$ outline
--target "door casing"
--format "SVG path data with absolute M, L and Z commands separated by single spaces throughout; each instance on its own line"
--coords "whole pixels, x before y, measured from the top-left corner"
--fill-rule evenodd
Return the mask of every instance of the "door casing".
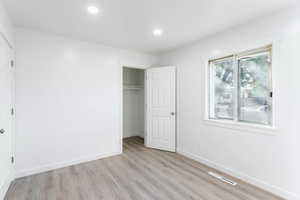
M 146 65 L 142 65 L 134 63 L 124 63 L 120 62 L 119 65 L 119 105 L 118 109 L 119 117 L 118 129 L 119 135 L 119 150 L 115 153 L 118 154 L 122 154 L 123 152 L 123 67 L 127 67 L 146 70 L 145 71 L 145 73 L 147 69 L 151 68 L 150 66 Z M 144 107 L 145 111 L 144 124 L 144 131 L 145 139 L 144 143 L 146 147 L 149 147 L 148 143 L 147 134 L 147 111 L 146 113 L 147 98 L 146 89 L 144 90 L 145 94 L 145 103 Z M 177 109 L 177 71 L 176 69 L 175 84 L 175 109 Z M 175 120 L 175 150 L 176 152 L 177 136 L 177 111 L 175 110 L 176 115 Z M 145 78 L 144 82 L 145 84 L 145 88 L 147 87 L 146 74 L 145 74 Z M 177 68 L 173 66 L 160 66 L 163 67 L 172 67 Z

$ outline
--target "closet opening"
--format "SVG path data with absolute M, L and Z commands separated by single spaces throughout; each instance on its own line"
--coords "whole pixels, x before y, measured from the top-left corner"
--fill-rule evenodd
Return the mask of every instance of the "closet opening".
M 145 73 L 145 69 L 136 68 L 125 66 L 123 68 L 123 150 L 127 149 L 129 143 L 133 143 L 144 146 L 145 130 Z

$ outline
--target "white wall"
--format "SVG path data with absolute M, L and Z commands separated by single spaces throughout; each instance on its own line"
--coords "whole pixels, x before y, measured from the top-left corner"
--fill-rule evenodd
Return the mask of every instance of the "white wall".
M 123 126 L 123 138 L 126 138 L 135 136 L 139 136 L 144 138 L 144 90 L 137 90 L 139 91 L 133 90 L 129 90 L 131 91 L 125 91 L 124 94 L 124 100 L 123 107 L 124 105 L 123 121 L 124 125 Z
M 13 155 L 13 146 L 12 142 L 13 136 L 13 126 L 11 130 L 7 127 L 4 127 L 9 120 L 2 121 L 2 119 L 0 123 L 1 128 L 7 129 L 5 135 L 1 136 L 0 139 L 2 142 L 0 146 L 1 155 L 4 155 L 4 151 L 7 158 L 1 158 L 0 167 L 1 168 L 0 175 L 0 199 L 3 199 L 10 184 L 13 179 L 13 167 L 10 163 L 6 162 L 7 163 L 1 163 L 6 159 Z M 5 55 L 5 53 L 8 57 L 10 53 L 14 54 L 13 53 L 14 38 L 13 31 L 13 27 L 7 14 L 1 2 L 0 3 L 0 37 L 1 41 L 6 41 L 1 43 L 1 56 Z M 11 57 L 2 58 L 2 57 L 0 58 L 3 62 L 3 60 L 10 61 Z M 1 103 L 9 103 L 7 101 L 1 101 Z M 1 70 L 1 72 L 5 72 L 8 70 Z M 7 47 L 5 43 L 9 43 Z M 3 79 L 0 83 L 4 83 Z M 10 89 L 11 88 L 2 88 L 3 89 Z M 1 112 L 5 112 L 2 109 Z M 5 123 L 2 126 L 1 123 Z M 7 156 L 6 152 L 9 152 Z M 9 102 L 10 104 L 14 102 Z M 5 77 L 0 77 L 3 78 Z
M 1 0 L 0 3 L 0 33 L 7 39 L 11 46 L 15 45 L 14 44 L 14 31 L 13 26 L 5 9 L 3 6 Z
M 144 97 L 145 95 L 143 87 L 144 87 L 144 70 L 135 69 L 131 68 L 124 68 L 123 75 L 124 90 L 123 91 L 123 138 L 126 138 L 135 136 L 139 136 L 144 138 Z M 129 86 L 138 86 L 142 88 L 138 90 L 131 90 L 125 89 Z
M 156 57 L 88 43 L 23 29 L 16 29 L 16 54 L 17 68 L 16 77 L 17 81 L 16 102 L 17 116 L 16 127 L 17 135 L 16 162 L 17 177 L 68 165 L 84 161 L 91 160 L 114 154 L 120 153 L 121 113 L 121 100 L 122 70 L 121 65 L 140 66 L 149 66 L 156 61 Z
M 291 199 L 300 196 L 299 186 L 300 150 L 298 128 L 300 107 L 299 84 L 300 84 L 298 63 L 300 40 L 298 35 L 293 36 L 292 32 L 299 33 L 299 17 L 294 10 L 254 21 L 202 40 L 193 45 L 167 54 L 161 57 L 160 65 L 174 65 L 178 67 L 178 142 L 178 151 L 231 173 L 251 182 Z M 120 88 L 121 82 L 120 63 L 129 66 L 148 66 L 156 62 L 155 57 L 65 38 L 18 28 L 16 38 L 17 64 L 17 126 L 17 143 L 16 156 L 17 177 L 62 166 L 118 153 L 120 149 Z M 204 122 L 205 98 L 205 66 L 208 59 L 255 48 L 271 43 L 274 45 L 274 62 L 273 66 L 275 110 L 275 124 L 277 129 L 271 134 L 264 134 L 264 130 L 259 131 L 219 127 Z M 3 17 L 0 15 L 0 24 L 8 24 L 1 21 Z
M 300 13 L 298 9 L 291 9 L 238 26 L 228 30 L 203 39 L 196 43 L 166 54 L 161 57 L 160 65 L 174 65 L 178 67 L 178 101 L 177 150 L 181 153 L 234 175 L 290 199 L 300 198 L 300 172 L 300 138 L 299 129 L 300 97 L 299 93 L 300 77 L 299 57 L 300 47 Z M 209 59 L 220 57 L 264 46 L 273 43 L 273 66 L 275 126 L 276 130 L 259 129 L 238 127 L 217 126 L 204 121 L 205 111 L 205 78 L 206 74 L 205 69 Z

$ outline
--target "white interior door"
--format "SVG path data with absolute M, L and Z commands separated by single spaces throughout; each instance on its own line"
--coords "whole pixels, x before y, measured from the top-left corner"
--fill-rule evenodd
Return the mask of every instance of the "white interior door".
M 2 189 L 6 182 L 9 178 L 12 168 L 11 160 L 12 152 L 12 117 L 11 113 L 12 103 L 12 70 L 10 65 L 11 51 L 7 44 L 5 40 L 0 36 L 0 189 Z
M 151 68 L 146 70 L 146 135 L 146 146 L 152 148 L 169 151 L 175 152 L 176 136 L 176 71 L 176 67 L 161 67 L 159 68 Z

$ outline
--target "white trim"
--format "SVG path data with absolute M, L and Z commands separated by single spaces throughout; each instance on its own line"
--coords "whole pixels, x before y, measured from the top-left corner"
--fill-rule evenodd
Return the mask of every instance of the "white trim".
M 5 196 L 9 188 L 11 183 L 14 179 L 15 169 L 15 163 L 12 163 L 11 166 L 10 171 L 8 175 L 3 181 L 0 186 L 0 200 L 4 199 Z M 9 66 L 10 70 L 11 86 L 11 104 L 10 106 L 15 109 L 15 66 L 11 67 L 12 66 Z M 10 146 L 11 154 L 10 156 L 13 156 L 15 159 L 15 112 L 14 115 L 10 115 L 11 119 L 11 142 Z M 7 38 L 4 33 L 0 32 L 0 37 L 2 37 L 6 42 L 9 48 L 9 61 L 13 60 L 15 63 L 15 54 L 13 48 L 13 47 L 10 42 Z M 9 64 L 11 64 L 10 61 Z
M 134 133 L 131 131 L 128 132 L 133 133 L 132 135 L 131 133 L 131 135 L 127 137 L 123 137 L 123 140 L 125 138 L 136 137 L 140 137 L 144 138 L 144 132 L 142 131 L 138 132 L 134 132 Z M 123 134 L 125 131 L 127 133 L 126 129 L 124 132 L 123 130 Z
M 1 200 L 4 199 L 5 196 L 8 190 L 11 183 L 14 179 L 14 174 L 12 169 L 10 173 L 4 181 L 2 185 L 0 187 L 0 198 Z
M 204 164 L 215 169 L 228 174 L 229 175 L 235 177 L 244 181 L 248 183 L 256 186 L 262 189 L 289 200 L 300 200 L 300 196 L 294 193 L 285 190 L 276 186 L 267 183 L 263 181 L 245 174 L 234 170 L 224 166 L 220 164 L 209 160 L 189 152 L 185 151 L 181 149 L 177 149 L 177 153 Z
M 19 171 L 16 172 L 15 178 L 19 178 L 28 176 L 32 175 L 49 171 L 66 167 L 82 163 L 93 161 L 104 158 L 118 155 L 122 153 L 123 152 L 111 152 L 113 153 L 109 153 L 92 156 L 79 159 L 62 162 L 51 164 L 46 165 L 38 167 L 32 169 L 28 169 Z
M 240 130 L 246 132 L 263 134 L 268 135 L 273 135 L 273 136 L 277 135 L 278 129 L 279 128 L 267 126 L 254 124 L 247 123 L 241 122 L 232 121 L 228 120 L 220 120 L 208 119 L 204 119 L 203 121 L 204 125 L 212 126 L 217 127 L 230 129 L 235 130 Z
M 148 127 L 147 120 L 148 122 L 147 113 L 147 107 L 148 103 L 147 101 L 148 97 L 147 92 L 148 84 L 147 86 L 148 73 L 146 69 L 144 71 L 144 143 L 145 147 L 149 147 L 147 127 Z
M 123 82 L 123 64 L 119 61 L 119 94 L 119 105 L 118 109 L 119 119 L 119 125 L 118 129 L 119 135 L 119 139 L 118 144 L 119 142 L 119 147 L 118 147 L 120 152 L 123 153 L 123 97 L 124 93 Z

